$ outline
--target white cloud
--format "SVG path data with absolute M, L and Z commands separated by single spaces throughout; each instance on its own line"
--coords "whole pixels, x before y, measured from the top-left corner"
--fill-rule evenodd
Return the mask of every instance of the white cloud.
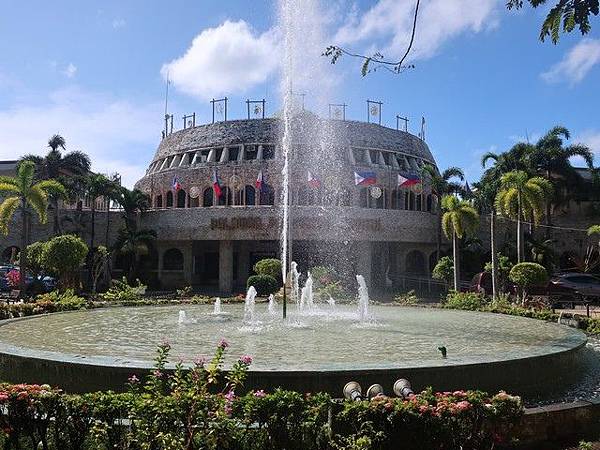
M 421 3 L 415 41 L 411 55 L 412 60 L 431 57 L 448 40 L 462 33 L 469 31 L 476 33 L 494 27 L 498 24 L 497 15 L 499 0 L 431 0 Z M 344 46 L 364 44 L 368 46 L 366 51 L 380 50 L 388 59 L 397 58 L 403 54 L 410 40 L 414 15 L 415 0 L 379 0 L 375 5 L 361 15 L 355 8 L 347 18 L 346 22 L 338 31 L 334 39 L 334 44 Z
M 540 75 L 546 82 L 553 83 L 566 81 L 573 85 L 582 81 L 594 66 L 600 63 L 600 39 L 589 39 L 587 38 L 582 40 L 576 45 L 565 55 L 561 61 L 554 65 L 547 71 Z
M 73 78 L 75 75 L 77 71 L 77 68 L 73 63 L 69 63 L 67 67 L 62 71 L 63 75 L 64 75 L 68 78 Z
M 600 159 L 600 131 L 596 130 L 588 130 L 581 133 L 575 137 L 572 141 L 575 143 L 579 143 L 585 145 L 591 149 L 595 156 L 595 161 L 594 165 L 599 167 Z M 585 167 L 585 163 L 582 158 L 578 157 L 574 157 L 571 161 L 574 166 L 579 167 Z
M 236 22 L 226 21 L 218 27 L 206 29 L 196 36 L 184 55 L 164 65 L 161 70 L 162 76 L 166 79 L 167 75 L 177 89 L 185 93 L 204 99 L 208 99 L 225 94 L 240 93 L 266 81 L 278 68 L 280 55 L 275 30 L 270 30 L 261 34 L 256 34 L 245 21 L 241 20 Z
M 101 94 L 87 92 L 77 88 L 70 88 L 54 92 L 46 98 L 39 98 L 35 103 L 19 104 L 4 110 L 0 110 L 0 121 L 3 125 L 3 138 L 0 142 L 0 159 L 15 159 L 27 153 L 44 155 L 47 151 L 47 141 L 50 136 L 56 133 L 63 135 L 67 142 L 67 150 L 80 150 L 88 154 L 92 160 L 93 170 L 104 173 L 119 172 L 122 176 L 124 185 L 131 187 L 144 173 L 151 159 L 160 138 L 161 120 L 161 103 L 140 105 Z
M 121 18 L 114 18 L 112 22 L 112 26 L 114 29 L 118 29 L 123 28 L 126 26 L 126 22 L 125 19 Z

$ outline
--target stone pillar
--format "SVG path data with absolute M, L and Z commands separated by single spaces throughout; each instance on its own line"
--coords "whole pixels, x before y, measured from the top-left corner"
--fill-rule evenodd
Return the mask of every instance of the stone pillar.
M 371 242 L 365 241 L 359 243 L 358 248 L 358 271 L 357 275 L 362 275 L 364 278 L 369 289 L 371 286 L 372 279 L 371 275 L 372 271 L 372 246 Z
M 219 291 L 222 293 L 231 293 L 233 289 L 233 242 L 229 240 L 221 240 L 219 243 Z

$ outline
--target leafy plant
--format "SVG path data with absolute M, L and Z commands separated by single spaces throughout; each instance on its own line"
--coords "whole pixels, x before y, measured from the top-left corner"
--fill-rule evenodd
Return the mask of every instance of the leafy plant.
M 46 243 L 44 253 L 44 260 L 45 268 L 56 274 L 59 278 L 59 283 L 62 289 L 73 288 L 76 284 L 78 277 L 78 272 L 85 260 L 88 251 L 88 247 L 82 239 L 76 236 L 70 235 L 61 235 L 53 238 Z
M 394 303 L 404 306 L 413 306 L 419 303 L 419 299 L 414 290 L 407 291 L 409 292 L 396 295 L 394 298 Z
M 509 278 L 509 273 L 513 266 L 512 261 L 507 257 L 498 252 L 497 257 L 497 269 L 498 283 L 501 287 L 505 286 Z M 492 269 L 492 262 L 487 262 L 484 267 L 485 272 L 491 273 Z
M 257 275 L 265 275 L 273 277 L 277 280 L 281 278 L 282 274 L 282 265 L 280 259 L 269 258 L 258 261 L 253 268 Z
M 88 305 L 87 299 L 75 295 L 73 289 L 68 289 L 62 292 L 56 290 L 49 293 L 41 294 L 36 297 L 36 302 L 38 306 L 45 305 L 45 309 L 50 308 L 49 304 L 53 302 L 55 310 L 62 311 L 85 309 Z
M 248 278 L 247 283 L 247 287 L 254 286 L 259 296 L 267 296 L 276 292 L 279 290 L 279 284 L 277 280 L 273 277 L 269 275 L 253 275 Z
M 450 292 L 447 296 L 443 305 L 445 308 L 467 310 L 473 311 L 482 309 L 487 304 L 487 300 L 482 294 L 470 292 Z
M 147 287 L 141 283 L 139 279 L 137 280 L 135 287 L 129 284 L 126 277 L 124 277 L 120 280 L 113 280 L 112 285 L 106 293 L 100 295 L 103 300 L 114 302 L 132 302 L 139 301 L 145 293 Z
M 538 263 L 524 262 L 515 265 L 511 270 L 508 278 L 520 288 L 522 296 L 522 300 L 524 303 L 527 295 L 527 289 L 536 286 L 545 284 L 548 280 L 548 275 L 545 268 Z
M 454 264 L 452 258 L 448 256 L 445 256 L 439 259 L 432 272 L 432 278 L 442 280 L 446 282 L 446 283 L 450 283 L 452 280 L 454 269 Z

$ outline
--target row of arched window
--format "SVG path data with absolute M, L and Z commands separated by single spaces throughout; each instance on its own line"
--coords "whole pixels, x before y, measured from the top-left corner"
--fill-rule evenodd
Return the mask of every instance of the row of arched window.
M 353 200 L 350 189 L 342 189 L 334 191 L 323 189 L 317 189 L 306 186 L 301 186 L 292 192 L 292 203 L 301 206 L 357 206 L 365 208 L 435 212 L 437 207 L 434 197 L 430 194 L 417 194 L 412 191 L 404 189 L 395 189 L 390 191 L 385 188 L 380 188 L 378 196 L 374 197 L 370 188 L 360 188 L 358 199 Z M 156 195 L 153 204 L 154 208 L 185 208 L 223 206 L 244 206 L 275 205 L 275 191 L 270 185 L 265 186 L 259 191 L 249 184 L 240 189 L 234 190 L 226 186 L 221 187 L 221 196 L 216 196 L 213 187 L 206 187 L 200 196 L 193 198 L 182 188 L 176 192 L 169 191 L 165 194 Z

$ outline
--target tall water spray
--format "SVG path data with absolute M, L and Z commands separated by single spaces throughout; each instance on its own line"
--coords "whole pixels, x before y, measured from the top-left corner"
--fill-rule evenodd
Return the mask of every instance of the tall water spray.
M 268 310 L 269 314 L 273 316 L 277 314 L 277 302 L 273 294 L 270 294 L 268 300 Z
M 309 312 L 314 311 L 314 307 L 313 280 L 312 276 L 310 272 L 308 272 L 308 276 L 304 287 L 302 288 L 300 302 L 300 313 Z
M 282 273 L 284 282 L 288 280 L 287 276 L 292 256 L 291 242 L 293 225 L 290 192 L 290 180 L 295 168 L 291 166 L 293 146 L 300 142 L 324 150 L 334 148 L 329 144 L 327 136 L 333 135 L 324 131 L 323 120 L 309 120 L 304 123 L 304 94 L 308 95 L 311 100 L 309 104 L 322 114 L 331 97 L 328 92 L 328 81 L 332 76 L 323 69 L 329 66 L 321 54 L 327 43 L 323 33 L 324 15 L 319 0 L 279 0 L 279 28 L 283 34 L 283 66 L 281 82 L 282 108 L 281 147 L 283 160 L 281 202 L 282 207 L 280 240 L 281 244 Z M 294 128 L 294 121 L 302 122 Z M 301 106 L 298 98 L 302 98 Z
M 221 302 L 221 298 L 219 297 L 217 297 L 214 303 L 214 307 L 213 312 L 214 315 L 219 315 L 222 313 Z

